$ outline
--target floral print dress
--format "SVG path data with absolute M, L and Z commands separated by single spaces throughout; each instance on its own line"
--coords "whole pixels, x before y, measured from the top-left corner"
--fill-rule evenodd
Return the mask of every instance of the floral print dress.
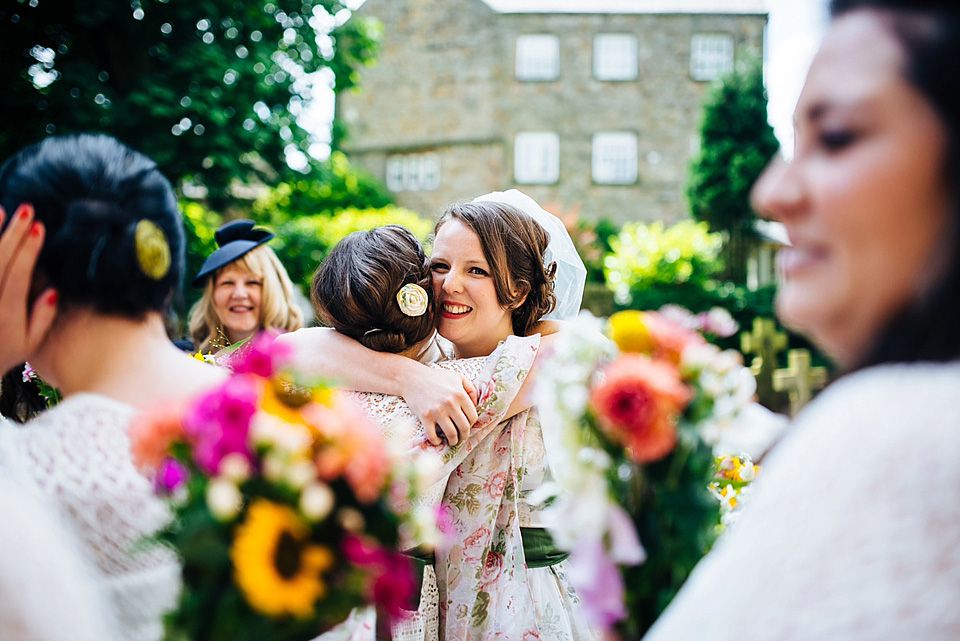
M 438 491 L 424 500 L 441 503 L 445 519 L 454 529 L 446 545 L 436 551 L 437 602 L 422 600 L 417 617 L 426 624 L 418 638 L 452 641 L 482 639 L 573 641 L 596 638 L 596 633 L 586 624 L 579 601 L 566 576 L 566 561 L 546 567 L 527 568 L 520 528 L 541 526 L 538 508 L 527 499 L 550 475 L 541 424 L 535 408 L 505 419 L 507 411 L 531 369 L 539 347 L 539 335 L 524 337 L 509 336 L 487 359 L 464 359 L 437 364 L 445 369 L 453 369 L 473 379 L 479 390 L 478 419 L 468 440 L 454 447 L 429 445 L 419 423 L 400 398 L 377 394 L 356 394 L 365 411 L 380 424 L 386 435 L 407 441 L 411 456 L 421 452 L 438 452 L 443 462 Z M 437 616 L 439 631 L 431 623 Z
M 489 357 L 480 378 L 480 419 L 466 444 L 444 451 L 445 467 L 450 470 L 442 506 L 456 530 L 450 546 L 436 552 L 436 570 L 440 596 L 441 637 L 449 641 L 473 639 L 568 640 L 594 639 L 597 634 L 586 624 L 579 600 L 566 577 L 566 562 L 530 569 L 524 555 L 521 528 L 542 526 L 538 519 L 538 507 L 527 499 L 550 475 L 541 424 L 536 409 L 530 409 L 504 420 L 505 413 L 531 368 L 539 346 L 539 335 L 523 338 L 511 336 Z

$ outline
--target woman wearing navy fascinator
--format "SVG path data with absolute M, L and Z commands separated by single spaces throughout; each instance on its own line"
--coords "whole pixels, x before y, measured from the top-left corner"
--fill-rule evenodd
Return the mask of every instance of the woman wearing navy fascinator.
M 203 295 L 190 311 L 189 334 L 199 351 L 209 353 L 244 340 L 261 330 L 271 328 L 283 331 L 294 331 L 303 325 L 303 316 L 294 299 L 294 287 L 285 269 L 271 248 L 266 245 L 275 235 L 267 230 L 255 227 L 253 220 L 239 219 L 223 224 L 214 235 L 219 248 L 208 257 L 191 283 L 195 287 L 204 287 Z

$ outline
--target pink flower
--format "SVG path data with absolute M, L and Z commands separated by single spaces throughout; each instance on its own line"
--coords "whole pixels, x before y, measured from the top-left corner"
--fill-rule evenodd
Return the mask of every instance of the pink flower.
M 189 472 L 180 462 L 173 458 L 167 458 L 160 464 L 154 481 L 155 489 L 158 494 L 172 494 L 184 484 L 189 477 Z
M 601 540 L 588 540 L 570 552 L 568 576 L 582 603 L 584 613 L 589 623 L 601 629 L 608 629 L 616 622 L 625 618 L 627 613 L 624 603 L 624 587 L 619 569 L 604 552 Z
M 503 555 L 498 554 L 490 550 L 487 554 L 480 582 L 481 586 L 487 586 L 492 584 L 498 580 L 503 570 L 504 563 L 504 559 Z
M 269 378 L 290 360 L 291 350 L 289 346 L 275 342 L 278 332 L 274 330 L 266 330 L 258 334 L 247 343 L 236 350 L 229 358 L 229 365 L 233 371 L 240 374 L 251 373 L 264 378 Z
M 603 378 L 590 392 L 590 403 L 601 428 L 613 441 L 624 445 L 633 460 L 644 463 L 660 459 L 674 449 L 676 441 L 678 417 L 692 395 L 680 379 L 678 370 L 668 363 L 652 360 L 640 354 L 626 354 L 606 367 Z
M 248 375 L 235 375 L 215 390 L 202 396 L 187 412 L 184 422 L 184 431 L 193 445 L 193 456 L 198 465 L 208 474 L 217 474 L 221 460 L 229 453 L 240 453 L 252 462 L 253 458 L 248 436 L 252 418 L 256 412 L 259 393 L 256 379 Z
M 702 312 L 698 317 L 702 324 L 703 331 L 719 337 L 727 337 L 731 336 L 738 331 L 739 325 L 726 309 L 715 307 L 707 312 Z
M 675 365 L 680 363 L 682 353 L 687 346 L 693 344 L 701 344 L 706 342 L 704 338 L 696 332 L 673 321 L 658 312 L 643 312 L 643 321 L 652 344 L 652 357 L 669 361 Z
M 400 618 L 405 610 L 409 610 L 418 587 L 413 574 L 412 562 L 408 557 L 381 547 L 374 542 L 349 534 L 343 542 L 343 554 L 349 562 L 372 575 L 372 595 L 375 603 L 394 619 Z
M 507 472 L 499 472 L 490 478 L 486 483 L 484 489 L 489 496 L 494 499 L 498 499 L 503 493 L 507 479 Z
M 480 561 L 483 557 L 483 553 L 489 549 L 489 545 L 491 538 L 491 530 L 481 526 L 463 540 L 462 549 L 462 555 L 464 560 L 471 563 Z

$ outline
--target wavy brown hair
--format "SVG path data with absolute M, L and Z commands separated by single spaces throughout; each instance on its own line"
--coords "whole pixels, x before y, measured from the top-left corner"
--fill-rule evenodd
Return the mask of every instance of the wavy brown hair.
M 521 336 L 529 335 L 543 316 L 553 310 L 556 304 L 554 285 L 556 263 L 544 266 L 544 254 L 549 243 L 549 235 L 533 218 L 509 204 L 491 201 L 453 204 L 445 211 L 436 224 L 435 233 L 450 219 L 459 220 L 477 234 L 485 257 L 491 269 L 498 301 L 502 307 L 510 310 L 514 334 Z

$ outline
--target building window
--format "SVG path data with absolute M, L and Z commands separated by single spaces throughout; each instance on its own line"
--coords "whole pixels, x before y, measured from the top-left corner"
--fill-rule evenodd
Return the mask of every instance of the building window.
M 695 34 L 691 40 L 690 74 L 693 79 L 699 81 L 708 81 L 713 80 L 733 69 L 734 53 L 734 44 L 732 36 L 728 34 Z
M 630 34 L 599 34 L 594 38 L 593 53 L 593 72 L 596 79 L 608 81 L 623 81 L 636 79 L 638 74 L 638 55 L 637 40 L 635 36 Z
M 516 67 L 515 72 L 518 80 L 529 81 L 543 81 L 556 80 L 559 76 L 560 67 L 559 60 L 559 41 L 557 36 L 544 34 L 519 35 L 516 44 Z
M 394 192 L 409 191 L 434 190 L 439 186 L 440 174 L 439 158 L 434 153 L 423 153 L 421 154 L 397 154 L 389 156 L 386 163 L 386 181 L 388 189 Z
M 600 132 L 593 135 L 592 156 L 592 174 L 594 182 L 600 184 L 619 185 L 636 183 L 638 176 L 637 162 L 638 152 L 638 139 L 636 134 L 632 132 Z
M 552 184 L 557 182 L 559 178 L 559 139 L 556 133 L 548 132 L 526 132 L 517 134 L 515 139 L 514 176 L 516 182 L 522 184 Z

